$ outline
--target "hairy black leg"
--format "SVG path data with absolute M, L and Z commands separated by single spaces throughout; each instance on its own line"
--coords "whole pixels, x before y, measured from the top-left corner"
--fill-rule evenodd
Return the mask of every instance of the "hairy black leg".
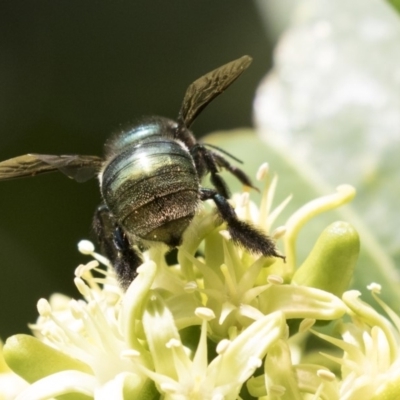
M 222 156 L 216 153 L 213 153 L 214 158 L 218 166 L 224 168 L 237 178 L 241 183 L 247 186 L 256 189 L 258 192 L 258 190 L 253 184 L 251 180 L 244 171 L 237 167 L 232 165 Z
M 279 257 L 285 259 L 285 257 L 278 253 L 273 240 L 253 226 L 243 221 L 239 220 L 233 208 L 224 197 L 214 190 L 202 188 L 200 191 L 202 200 L 212 199 L 215 203 L 222 219 L 227 223 L 228 230 L 233 241 L 237 244 L 242 246 L 251 252 L 256 253 L 260 253 L 265 256 L 272 257 Z
M 125 291 L 129 285 L 137 275 L 136 269 L 142 264 L 142 259 L 139 254 L 132 247 L 126 235 L 121 228 L 113 219 L 108 209 L 105 205 L 102 205 L 96 210 L 93 221 L 93 228 L 98 240 L 101 249 L 105 256 L 109 259 L 115 270 L 119 283 Z
M 93 219 L 92 224 L 93 230 L 95 234 L 102 253 L 112 262 L 117 256 L 117 250 L 114 245 L 113 241 L 113 237 L 115 228 L 115 222 L 111 217 L 108 208 L 104 205 L 100 205 L 96 210 Z
M 229 190 L 223 178 L 219 174 L 218 167 L 217 163 L 215 159 L 215 154 L 211 151 L 207 149 L 201 144 L 197 144 L 191 148 L 191 154 L 195 162 L 197 171 L 200 178 L 207 172 L 211 173 L 210 174 L 210 179 L 217 192 L 226 198 L 230 197 Z

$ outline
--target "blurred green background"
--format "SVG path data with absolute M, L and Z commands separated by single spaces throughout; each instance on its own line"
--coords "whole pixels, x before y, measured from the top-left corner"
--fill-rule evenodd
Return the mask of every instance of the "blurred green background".
M 271 46 L 253 3 L 241 0 L 158 0 L 154 1 L 60 0 L 2 0 L 0 4 L 0 161 L 30 152 L 57 154 L 77 153 L 101 155 L 103 144 L 109 135 L 120 126 L 144 115 L 157 114 L 175 118 L 187 86 L 203 74 L 246 53 L 254 57 L 253 65 L 225 94 L 216 100 L 195 123 L 194 130 L 198 137 L 214 130 L 250 126 L 252 101 L 257 84 L 269 68 Z M 78 253 L 76 246 L 80 239 L 92 238 L 90 226 L 93 212 L 100 200 L 96 180 L 80 185 L 58 173 L 31 179 L 0 182 L 0 337 L 4 339 L 11 334 L 27 331 L 27 322 L 34 322 L 37 314 L 35 306 L 39 297 L 47 297 L 55 291 L 67 294 L 77 294 L 72 282 L 74 267 L 90 259 Z

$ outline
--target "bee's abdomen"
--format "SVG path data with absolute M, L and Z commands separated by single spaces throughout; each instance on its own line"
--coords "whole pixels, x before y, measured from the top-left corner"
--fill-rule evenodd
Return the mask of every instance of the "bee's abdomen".
M 104 200 L 119 224 L 123 226 L 126 231 L 142 239 L 160 241 L 172 246 L 178 245 L 183 232 L 187 227 L 194 215 L 198 205 L 199 181 L 190 153 L 177 142 L 163 137 L 153 137 L 133 146 L 129 146 L 126 150 L 116 157 L 105 167 L 102 177 L 102 192 Z

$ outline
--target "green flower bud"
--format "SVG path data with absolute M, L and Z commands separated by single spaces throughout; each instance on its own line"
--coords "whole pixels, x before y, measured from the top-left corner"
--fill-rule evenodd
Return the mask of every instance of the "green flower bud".
M 10 370 L 4 359 L 3 352 L 3 343 L 0 339 L 0 373 L 5 373 L 10 371 Z
M 358 234 L 354 227 L 347 222 L 337 221 L 326 228 L 321 234 L 311 252 L 299 269 L 295 273 L 292 280 L 296 284 L 308 286 L 324 290 L 340 297 L 348 287 L 352 279 L 354 270 L 359 253 L 360 247 L 360 243 Z
M 27 381 L 31 383 L 36 381 L 51 374 L 62 371 L 71 370 L 80 371 L 86 373 L 92 373 L 91 368 L 82 362 L 67 355 L 45 344 L 36 338 L 28 335 L 20 334 L 8 338 L 3 349 L 4 358 L 10 368 L 16 373 Z M 63 396 L 63 399 L 89 399 L 85 395 L 77 393 Z

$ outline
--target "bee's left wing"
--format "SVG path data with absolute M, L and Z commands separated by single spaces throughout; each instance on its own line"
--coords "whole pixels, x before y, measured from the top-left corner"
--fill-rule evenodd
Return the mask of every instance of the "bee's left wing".
M 39 174 L 50 172 L 59 171 L 78 182 L 84 182 L 96 176 L 100 169 L 103 161 L 100 157 L 95 156 L 73 155 L 56 155 L 34 154 L 27 154 L 0 162 L 0 180 L 6 180 L 25 177 L 35 176 Z
M 183 102 L 178 117 L 178 123 L 182 124 L 186 127 L 189 127 L 197 116 L 214 98 L 220 94 L 236 80 L 252 62 L 252 58 L 247 55 L 230 62 L 210 72 L 193 82 L 188 88 L 185 94 Z

